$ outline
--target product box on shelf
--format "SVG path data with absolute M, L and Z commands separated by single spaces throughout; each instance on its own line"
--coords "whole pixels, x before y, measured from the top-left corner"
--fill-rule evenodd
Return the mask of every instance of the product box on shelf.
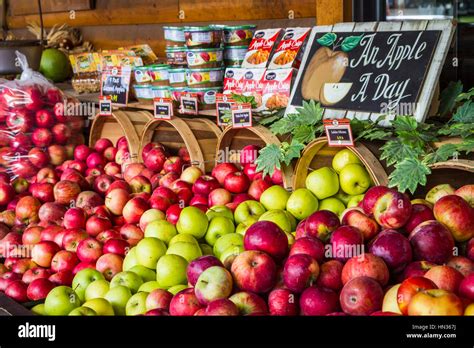
M 273 28 L 271 29 L 257 30 L 249 46 L 242 65 L 243 68 L 265 68 L 270 59 L 273 50 L 282 32 L 283 32 L 281 28 Z
M 290 68 L 292 67 L 299 68 L 301 61 L 301 57 L 304 51 L 311 28 L 299 27 L 294 28 L 287 28 L 273 55 L 267 68 L 271 69 Z

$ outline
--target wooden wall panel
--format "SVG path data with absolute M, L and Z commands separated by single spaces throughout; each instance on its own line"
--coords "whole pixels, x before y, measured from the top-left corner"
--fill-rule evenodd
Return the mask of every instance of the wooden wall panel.
M 316 25 L 330 25 L 342 22 L 344 22 L 344 0 L 316 0 L 315 3 Z
M 75 10 L 88 10 L 92 9 L 92 0 L 42 0 L 42 7 L 43 13 L 57 12 Z M 39 10 L 38 9 L 38 5 L 36 0 L 15 0 L 9 2 L 11 14 L 15 16 L 31 14 L 37 14 Z

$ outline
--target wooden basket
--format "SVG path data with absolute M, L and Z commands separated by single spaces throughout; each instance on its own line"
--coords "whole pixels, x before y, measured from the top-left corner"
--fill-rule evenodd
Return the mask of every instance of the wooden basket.
M 293 185 L 294 189 L 305 187 L 305 182 L 309 171 L 321 168 L 322 167 L 332 167 L 332 160 L 335 154 L 343 148 L 339 147 L 329 147 L 327 144 L 327 140 L 325 137 L 321 137 L 310 142 L 306 147 L 296 165 L 294 176 Z M 373 181 L 374 185 L 388 185 L 388 177 L 384 169 L 378 160 L 368 148 L 359 142 L 358 141 L 354 147 L 346 147 L 350 150 L 359 158 L 366 168 Z
M 262 147 L 266 146 L 268 144 L 275 144 L 279 146 L 281 144 L 280 139 L 264 126 L 259 125 L 248 128 L 237 128 L 227 127 L 222 133 L 217 144 L 216 159 L 216 163 L 226 162 L 239 163 L 239 152 L 245 145 L 256 145 Z M 293 169 L 292 165 L 287 166 L 283 165 L 282 168 L 282 173 L 283 183 L 286 188 L 292 188 Z
M 427 184 L 424 186 L 419 186 L 413 197 L 423 198 L 430 189 L 439 184 L 449 184 L 455 188 L 470 184 L 474 184 L 474 161 L 466 159 L 459 159 L 457 160 L 451 160 L 443 162 L 440 162 L 430 165 L 431 173 L 427 178 Z
M 108 138 L 115 144 L 120 137 L 124 136 L 127 138 L 131 160 L 135 162 L 139 161 L 140 143 L 141 136 L 146 124 L 153 119 L 152 114 L 146 111 L 130 111 L 116 110 L 118 111 L 113 111 L 112 116 L 96 116 L 91 126 L 89 145 L 92 147 L 99 138 Z
M 221 131 L 217 125 L 210 120 L 201 118 L 190 118 L 186 119 L 174 118 L 170 120 L 165 120 L 153 119 L 147 123 L 141 137 L 139 158 L 141 159 L 141 149 L 147 144 L 152 141 L 161 143 L 173 152 L 177 152 L 182 147 L 186 147 L 190 155 L 191 162 L 207 173 L 212 171 L 215 161 L 215 148 Z

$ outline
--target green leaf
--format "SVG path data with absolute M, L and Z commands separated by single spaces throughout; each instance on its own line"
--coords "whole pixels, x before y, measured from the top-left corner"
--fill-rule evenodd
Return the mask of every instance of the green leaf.
M 392 125 L 397 133 L 400 132 L 404 131 L 409 132 L 416 131 L 418 126 L 417 120 L 413 118 L 415 117 L 409 116 L 398 116 L 392 121 Z
M 302 125 L 300 126 L 294 130 L 293 135 L 293 139 L 298 142 L 305 144 L 306 144 L 315 139 L 316 138 L 314 129 L 312 126 L 308 125 Z
M 297 116 L 298 118 L 298 114 L 290 114 L 285 117 L 282 118 L 274 123 L 270 126 L 270 129 L 273 133 L 278 135 L 281 134 L 291 133 L 295 127 L 297 122 L 296 121 Z
M 275 168 L 281 169 L 281 163 L 284 159 L 284 155 L 281 148 L 275 144 L 267 145 L 259 151 L 259 156 L 255 162 L 257 165 L 257 172 L 262 170 L 263 176 L 269 175 L 273 175 Z
M 427 177 L 431 172 L 430 168 L 426 164 L 415 158 L 407 158 L 395 165 L 395 170 L 390 174 L 389 179 L 389 187 L 396 187 L 400 192 L 404 192 L 408 189 L 412 195 L 415 192 L 418 185 L 426 185 Z
M 373 128 L 363 131 L 359 136 L 359 138 L 361 138 L 372 141 L 377 140 L 388 140 L 392 135 L 392 133 L 388 131 L 381 129 Z
M 427 162 L 427 164 L 434 164 L 432 163 L 447 161 L 451 156 L 452 158 L 456 152 L 457 154 L 457 145 L 455 144 L 445 144 L 441 146 L 432 154 L 433 155 L 426 158 L 425 157 L 425 162 Z
M 342 51 L 347 52 L 351 51 L 352 50 L 359 45 L 360 42 L 363 37 L 363 34 L 359 36 L 349 36 L 344 39 L 341 46 Z
M 474 135 L 474 123 L 463 124 L 459 123 L 457 124 L 447 125 L 442 128 L 438 131 L 438 134 L 443 135 L 445 135 L 453 137 L 458 137 L 467 138 Z
M 381 147 L 382 152 L 380 158 L 386 161 L 389 166 L 394 164 L 399 163 L 406 159 L 413 158 L 418 158 L 423 152 L 423 150 L 419 148 L 414 148 L 409 145 L 405 143 L 403 143 L 398 139 L 387 141 L 385 145 Z
M 328 47 L 332 45 L 336 41 L 337 37 L 337 35 L 333 33 L 327 33 L 320 38 L 316 40 L 320 45 Z
M 247 96 L 239 94 L 232 93 L 232 98 L 238 103 L 250 103 L 252 108 L 257 108 L 257 103 L 254 96 Z
M 469 138 L 471 139 L 464 139 L 462 143 L 457 144 L 457 151 L 461 152 L 465 152 L 467 154 L 474 152 L 474 138 Z
M 462 92 L 463 88 L 461 81 L 454 82 L 452 80 L 445 89 L 441 92 L 440 99 L 440 105 L 438 110 L 438 114 L 443 117 L 447 115 L 448 113 L 452 111 L 455 105 L 458 95 Z
M 474 99 L 474 87 L 472 87 L 468 92 L 462 93 L 457 96 L 456 101 L 457 102 L 461 102 L 466 100 L 470 100 Z
M 313 100 L 308 102 L 303 100 L 303 107 L 297 109 L 298 115 L 297 122 L 301 125 L 314 125 L 322 121 L 323 115 L 324 110 L 319 103 L 317 103 Z
M 292 140 L 292 142 L 289 146 L 285 148 L 284 153 L 284 157 L 283 162 L 287 165 L 289 165 L 293 159 L 300 158 L 301 154 L 301 152 L 305 147 L 305 145 L 294 140 Z
M 474 104 L 472 101 L 468 101 L 464 103 L 464 104 L 457 108 L 456 112 L 452 118 L 451 118 L 450 122 L 457 123 L 474 123 Z

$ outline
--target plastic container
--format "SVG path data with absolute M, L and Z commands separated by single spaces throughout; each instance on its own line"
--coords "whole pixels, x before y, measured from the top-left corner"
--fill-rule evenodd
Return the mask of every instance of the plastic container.
M 188 69 L 186 73 L 186 78 L 188 87 L 220 87 L 223 83 L 224 72 L 224 68 L 206 68 L 204 69 Z
M 153 98 L 171 98 L 170 86 L 152 86 L 151 88 L 153 96 Z
M 151 84 L 154 86 L 169 86 L 169 70 L 170 66 L 165 64 L 156 64 L 158 65 L 153 65 L 149 67 L 148 72 L 149 75 L 151 80 Z
M 170 86 L 175 87 L 185 87 L 187 86 L 186 79 L 186 69 L 182 68 L 171 68 L 173 69 L 169 69 L 169 80 Z
M 185 87 L 170 87 L 170 91 L 171 97 L 173 101 L 173 104 L 175 108 L 179 108 L 180 104 L 181 94 L 182 96 L 185 92 L 186 94 L 187 88 Z
M 169 26 L 165 26 L 163 27 L 164 31 L 164 37 L 166 42 L 166 46 L 169 47 L 184 47 L 185 45 L 184 27 Z
M 184 32 L 186 43 L 187 48 L 217 48 L 221 46 L 223 36 L 223 32 L 222 28 L 218 27 L 208 26 L 202 27 L 184 27 Z
M 232 67 L 240 67 L 245 57 L 248 47 L 249 46 L 226 46 L 224 50 L 224 62 L 225 66 Z
M 187 92 L 197 94 L 198 98 L 199 110 L 212 110 L 216 108 L 216 93 L 222 93 L 222 87 L 207 87 L 205 88 L 187 88 Z
M 153 96 L 152 85 L 150 84 L 146 84 L 140 85 L 137 84 L 133 85 L 133 91 L 136 98 L 140 103 L 145 104 L 153 104 Z
M 255 31 L 257 25 L 245 25 L 241 26 L 224 26 L 223 31 L 223 41 L 226 46 L 240 46 L 249 45 L 251 41 Z
M 203 48 L 199 49 L 187 49 L 187 64 L 189 68 L 212 68 L 221 67 L 223 64 L 223 48 Z
M 133 75 L 134 83 L 138 85 L 141 85 L 150 84 L 152 80 L 150 75 L 148 71 L 150 67 L 148 66 L 140 66 L 142 67 L 137 67 L 133 69 Z
M 171 66 L 179 67 L 183 67 L 187 66 L 187 62 L 186 58 L 187 56 L 186 51 L 187 51 L 185 47 L 170 47 L 165 49 L 165 51 L 167 59 L 167 63 Z

